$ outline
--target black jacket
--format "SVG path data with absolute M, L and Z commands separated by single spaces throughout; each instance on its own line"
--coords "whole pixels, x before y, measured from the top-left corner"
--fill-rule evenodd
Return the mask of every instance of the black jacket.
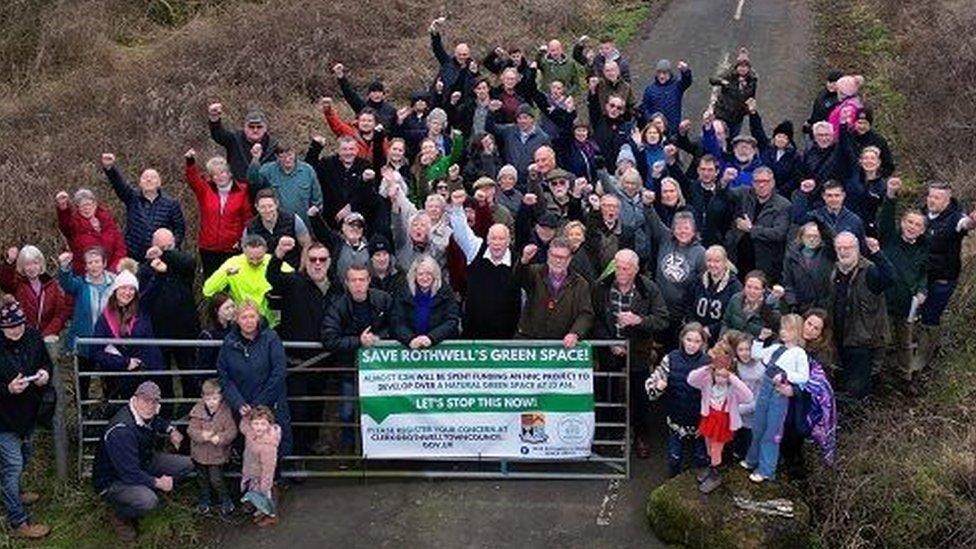
M 305 272 L 282 273 L 281 269 L 283 261 L 273 254 L 266 272 L 266 277 L 276 294 L 281 296 L 281 322 L 277 329 L 282 341 L 318 341 L 326 308 L 341 290 L 331 282 L 325 295 Z
M 21 373 L 27 378 L 42 369 L 53 375 L 52 365 L 40 332 L 32 328 L 27 328 L 20 340 L 12 341 L 0 335 L 0 412 L 0 432 L 13 432 L 23 437 L 34 429 L 44 393 L 50 385 L 42 388 L 31 382 L 22 393 L 16 395 L 9 393 L 8 384 Z
M 626 327 L 621 330 L 619 337 L 630 340 L 632 346 L 650 346 L 654 334 L 668 328 L 669 314 L 663 295 L 657 285 L 646 276 L 638 276 L 635 280 L 635 294 L 630 311 L 643 319 L 639 325 Z M 594 285 L 592 295 L 595 320 L 591 338 L 596 339 L 618 339 L 616 319 L 611 317 L 609 302 L 611 291 L 615 283 L 615 276 L 609 275 Z
M 157 415 L 148 425 L 138 426 L 129 406 L 125 404 L 109 422 L 96 454 L 92 470 L 92 481 L 96 492 L 100 494 L 109 488 L 116 481 L 126 485 L 141 486 L 151 489 L 155 488 L 155 476 L 148 471 L 155 454 L 155 435 L 166 433 L 171 424 Z
M 782 278 L 782 284 L 785 290 L 784 300 L 795 311 L 802 312 L 812 307 L 827 308 L 829 304 L 829 298 L 832 285 L 831 275 L 836 260 L 829 244 L 819 247 L 810 258 L 805 258 L 802 251 L 803 243 L 796 243 L 789 246 L 784 263 Z M 826 243 L 833 239 L 825 238 Z
M 449 285 L 444 284 L 433 298 L 429 323 L 429 329 L 426 334 L 417 332 L 415 324 L 415 306 L 414 297 L 410 292 L 408 287 L 404 287 L 400 293 L 394 297 L 392 312 L 391 336 L 407 346 L 413 338 L 420 335 L 427 335 L 434 345 L 444 340 L 457 337 L 459 332 L 460 314 L 460 308 Z
M 194 283 L 196 272 L 196 259 L 192 254 L 176 250 L 165 250 L 161 258 L 167 266 L 166 273 L 157 273 L 147 262 L 140 265 L 138 276 L 141 287 L 147 290 L 142 296 L 142 302 L 149 311 L 155 336 L 165 339 L 192 339 L 199 333 L 200 329 L 194 293 Z
M 387 338 L 389 334 L 392 298 L 388 293 L 370 288 L 368 292 L 367 299 L 371 314 L 371 319 L 368 325 L 359 325 L 353 315 L 353 305 L 351 296 L 346 292 L 336 298 L 328 308 L 321 324 L 321 339 L 326 351 L 331 351 L 330 362 L 342 366 L 355 364 L 356 354 L 361 346 L 360 336 L 368 326 L 373 334 L 381 338 Z
M 351 85 L 348 79 L 344 77 L 338 79 L 338 81 L 342 95 L 357 116 L 364 108 L 369 107 L 376 111 L 376 122 L 386 128 L 392 128 L 396 120 L 396 107 L 388 101 L 384 101 L 377 103 L 363 98 Z
M 930 282 L 941 280 L 954 280 L 959 278 L 961 267 L 961 248 L 962 242 L 968 231 L 956 231 L 959 221 L 966 215 L 960 206 L 957 200 L 953 198 L 949 206 L 933 218 L 929 217 L 926 233 L 929 245 L 928 278 Z
M 243 130 L 230 131 L 224 127 L 221 120 L 209 122 L 210 135 L 214 141 L 225 148 L 228 162 L 235 181 L 246 181 L 248 168 L 252 159 L 251 154 L 252 143 L 248 141 Z M 262 155 L 260 160 L 262 164 L 275 160 L 276 141 L 266 132 L 260 143 L 262 147 Z
M 309 145 L 304 161 L 313 167 L 322 188 L 323 198 L 323 214 L 333 228 L 339 228 L 334 216 L 346 205 L 350 205 L 352 211 L 361 213 L 366 219 L 367 227 L 374 226 L 380 199 L 378 192 L 379 173 L 373 182 L 363 182 L 362 175 L 364 171 L 373 168 L 367 160 L 357 157 L 348 169 L 344 166 L 337 154 L 321 157 L 323 147 L 314 140 Z

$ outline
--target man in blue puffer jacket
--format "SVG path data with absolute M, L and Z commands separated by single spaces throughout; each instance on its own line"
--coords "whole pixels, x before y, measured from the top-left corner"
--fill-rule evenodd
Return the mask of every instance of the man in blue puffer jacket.
M 692 85 L 692 74 L 689 66 L 683 60 L 677 63 L 678 75 L 674 74 L 669 60 L 662 59 L 657 62 L 655 78 L 645 89 L 641 109 L 644 120 L 649 120 L 652 114 L 660 112 L 666 117 L 669 135 L 676 133 L 682 116 L 682 102 L 683 94 Z

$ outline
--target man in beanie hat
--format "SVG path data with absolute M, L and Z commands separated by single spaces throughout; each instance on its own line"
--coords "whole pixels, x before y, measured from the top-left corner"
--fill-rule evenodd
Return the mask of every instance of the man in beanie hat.
M 396 120 L 397 110 L 395 106 L 386 100 L 386 92 L 385 87 L 381 81 L 375 79 L 368 87 L 365 99 L 355 90 L 347 78 L 343 64 L 337 63 L 332 69 L 339 85 L 343 97 L 357 115 L 366 108 L 370 108 L 375 112 L 377 123 L 387 130 L 393 128 Z
M 32 522 L 23 505 L 37 501 L 40 495 L 28 492 L 21 492 L 21 477 L 30 455 L 31 434 L 36 427 L 42 404 L 42 397 L 48 385 L 52 365 L 40 332 L 26 326 L 26 316 L 18 303 L 11 296 L 6 296 L 0 309 L 0 327 L 2 334 L 0 345 L 0 424 L 0 466 L 3 497 L 11 535 L 16 538 L 39 539 L 51 532 L 48 526 Z
M 157 452 L 155 448 L 156 435 L 167 435 L 174 447 L 178 448 L 184 438 L 169 421 L 159 416 L 161 394 L 160 387 L 150 380 L 140 384 L 126 406 L 119 410 L 109 422 L 96 454 L 92 470 L 92 481 L 96 492 L 112 506 L 114 511 L 110 516 L 120 541 L 130 542 L 135 540 L 137 520 L 154 510 L 159 504 L 158 492 L 172 492 L 175 483 L 187 477 L 193 469 L 192 460 L 187 456 Z
M 678 73 L 673 72 L 671 62 L 666 59 L 660 59 L 656 66 L 654 79 L 644 90 L 641 108 L 646 119 L 649 119 L 651 114 L 659 111 L 665 115 L 668 127 L 668 132 L 672 134 L 676 132 L 682 117 L 682 107 L 683 95 L 692 83 L 692 72 L 686 61 L 679 61 L 677 65 Z
M 370 275 L 370 287 L 386 292 L 391 295 L 396 294 L 405 284 L 405 274 L 398 267 L 394 258 L 394 251 L 388 239 L 384 235 L 376 234 L 370 239 L 368 248 L 370 256 L 369 267 Z
M 839 102 L 837 91 L 836 83 L 844 75 L 841 71 L 834 69 L 827 72 L 824 88 L 821 89 L 813 103 L 810 116 L 807 120 L 803 127 L 803 133 L 812 136 L 812 126 L 817 122 L 826 120 L 829 114 Z
M 887 178 L 891 176 L 895 169 L 895 165 L 893 155 L 886 139 L 873 129 L 874 115 L 874 110 L 872 106 L 866 105 L 858 112 L 854 127 L 854 131 L 852 135 L 852 143 L 858 158 L 865 148 L 869 146 L 877 147 L 880 152 L 881 165 L 879 172 L 880 177 Z
M 252 159 L 251 152 L 254 144 L 261 144 L 262 152 L 259 162 L 263 164 L 274 160 L 275 141 L 268 132 L 268 125 L 265 115 L 260 111 L 255 110 L 248 113 L 241 130 L 231 131 L 225 128 L 222 122 L 223 108 L 220 102 L 209 104 L 208 111 L 209 125 L 211 138 L 226 150 L 226 158 L 230 165 L 234 180 L 246 182 L 248 166 Z
M 749 126 L 752 137 L 756 139 L 762 164 L 769 167 L 773 170 L 779 193 L 788 199 L 792 197 L 792 193 L 798 188 L 801 172 L 802 163 L 794 142 L 794 130 L 793 123 L 789 120 L 782 121 L 773 130 L 771 140 L 763 127 L 763 122 L 757 107 L 757 101 L 753 98 L 747 101 L 749 112 Z
M 748 57 L 748 51 L 743 47 L 739 51 L 736 63 L 733 67 L 719 77 L 710 78 L 710 85 L 719 87 L 719 93 L 713 108 L 716 118 L 725 122 L 728 128 L 727 135 L 731 137 L 738 135 L 741 127 L 742 120 L 748 113 L 747 100 L 755 97 L 757 86 L 757 76 Z

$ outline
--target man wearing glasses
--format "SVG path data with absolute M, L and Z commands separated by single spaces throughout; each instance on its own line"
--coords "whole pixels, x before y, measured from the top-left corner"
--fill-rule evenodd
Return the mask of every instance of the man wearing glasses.
M 633 125 L 626 111 L 626 100 L 618 95 L 610 95 L 604 105 L 600 104 L 598 92 L 599 79 L 593 76 L 589 83 L 588 104 L 593 130 L 593 137 L 605 158 L 616 159 L 621 147 L 628 142 Z
M 573 348 L 582 337 L 586 336 L 593 324 L 594 316 L 588 282 L 581 276 L 568 270 L 572 255 L 570 241 L 558 236 L 550 242 L 546 264 L 531 264 L 539 248 L 532 244 L 526 246 L 515 269 L 516 280 L 525 292 L 526 296 L 518 326 L 517 337 L 529 339 L 561 339 L 566 348 Z

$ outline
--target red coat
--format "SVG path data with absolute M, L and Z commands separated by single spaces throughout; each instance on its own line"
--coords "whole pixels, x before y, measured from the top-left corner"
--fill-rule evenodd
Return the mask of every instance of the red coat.
M 64 293 L 55 279 L 46 274 L 41 275 L 41 290 L 39 295 L 34 292 L 26 278 L 17 273 L 13 265 L 4 262 L 0 267 L 0 287 L 3 291 L 12 295 L 18 301 L 26 316 L 28 326 L 41 332 L 43 336 L 59 335 L 73 312 L 73 302 L 69 295 Z
M 372 163 L 376 157 L 375 154 L 376 139 L 368 143 L 363 139 L 358 130 L 352 125 L 341 120 L 339 116 L 334 109 L 324 109 L 323 112 L 324 119 L 336 137 L 349 136 L 354 138 L 357 144 L 358 151 L 357 156 Z M 384 137 L 382 137 L 381 144 L 384 159 L 389 149 L 389 141 Z
M 95 230 L 90 221 L 84 217 L 74 208 L 57 209 L 59 229 L 67 240 L 69 248 L 73 254 L 72 271 L 77 275 L 83 275 L 85 271 L 84 252 L 93 246 L 100 246 L 105 250 L 108 260 L 106 265 L 109 270 L 116 271 L 118 262 L 128 254 L 122 233 L 119 229 L 111 212 L 102 206 L 98 204 L 94 216 L 100 222 L 100 230 Z
M 199 211 L 199 224 L 198 245 L 200 249 L 213 252 L 232 252 L 238 250 L 247 223 L 253 215 L 247 183 L 242 181 L 235 181 L 232 186 L 222 213 L 221 211 L 219 193 L 215 184 L 204 178 L 200 170 L 194 162 L 188 161 L 185 172 L 187 181 L 197 199 Z

